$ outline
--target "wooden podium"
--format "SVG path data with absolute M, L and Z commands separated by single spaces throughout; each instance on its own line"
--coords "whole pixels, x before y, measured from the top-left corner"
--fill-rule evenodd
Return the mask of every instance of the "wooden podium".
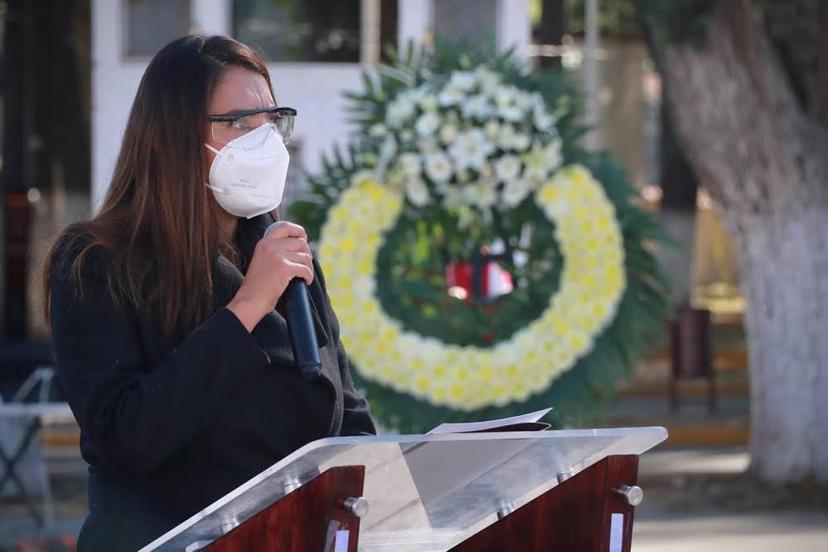
M 328 438 L 310 443 L 148 545 L 142 551 L 168 550 L 224 552 L 257 550 L 349 552 L 360 550 L 449 550 L 466 552 L 516 550 L 629 552 L 635 507 L 643 496 L 637 484 L 638 455 L 667 438 L 664 428 L 632 428 L 558 431 Z

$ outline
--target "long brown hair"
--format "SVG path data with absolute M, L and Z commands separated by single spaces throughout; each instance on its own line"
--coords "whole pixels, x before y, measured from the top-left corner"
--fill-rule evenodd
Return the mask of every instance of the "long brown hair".
M 204 129 L 209 102 L 225 68 L 232 66 L 242 67 L 263 75 L 272 91 L 269 74 L 262 59 L 250 48 L 228 37 L 195 35 L 179 38 L 165 46 L 154 56 L 142 78 L 133 103 L 111 182 L 100 212 L 91 219 L 67 227 L 48 256 L 44 272 L 47 320 L 49 316 L 49 294 L 52 271 L 66 260 L 56 258 L 67 254 L 72 257 L 67 264 L 78 292 L 83 293 L 82 269 L 85 257 L 92 248 L 103 247 L 108 260 L 107 292 L 119 306 L 134 305 L 157 316 L 165 333 L 197 323 L 206 317 L 212 308 L 213 264 L 218 253 L 233 246 L 221 237 L 218 223 L 220 208 L 210 196 L 205 172 L 206 154 Z

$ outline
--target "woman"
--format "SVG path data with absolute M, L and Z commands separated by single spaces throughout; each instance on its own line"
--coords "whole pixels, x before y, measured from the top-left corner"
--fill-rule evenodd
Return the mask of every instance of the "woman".
M 78 550 L 137 550 L 307 442 L 329 436 L 375 433 L 366 401 L 354 388 L 320 267 L 312 257 L 303 228 L 283 221 L 263 237 L 281 200 L 288 160 L 284 142 L 290 138 L 295 110 L 277 106 L 266 66 L 250 48 L 226 37 L 187 36 L 165 46 L 151 61 L 139 85 L 108 194 L 98 216 L 66 228 L 52 251 L 45 273 L 49 315 L 61 384 L 81 429 L 81 453 L 88 463 L 90 512 L 79 535 Z M 322 366 L 320 377 L 307 380 L 294 365 L 281 295 L 293 277 L 308 283 Z

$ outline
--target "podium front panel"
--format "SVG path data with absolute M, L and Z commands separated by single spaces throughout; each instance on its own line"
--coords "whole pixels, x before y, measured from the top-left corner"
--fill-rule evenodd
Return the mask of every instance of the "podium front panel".
M 666 431 L 662 427 L 424 435 L 391 435 L 327 438 L 307 444 L 149 544 L 144 550 L 174 550 L 191 552 L 208 544 L 331 467 L 365 465 L 364 495 L 369 502 L 369 511 L 360 523 L 359 550 L 367 551 L 446 550 L 498 520 L 498 514 L 518 508 L 607 456 L 640 454 L 666 439 Z

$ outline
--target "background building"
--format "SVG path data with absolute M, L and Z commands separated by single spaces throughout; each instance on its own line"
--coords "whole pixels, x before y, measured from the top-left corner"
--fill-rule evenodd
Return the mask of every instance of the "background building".
M 3 173 L 4 191 L 16 194 L 6 208 L 3 335 L 15 340 L 45 338 L 36 274 L 52 238 L 64 225 L 92 212 L 105 193 L 138 82 L 154 52 L 173 38 L 189 32 L 228 34 L 258 48 L 268 61 L 279 103 L 299 109 L 287 201 L 302 188 L 302 171 L 317 171 L 322 157 L 347 140 L 349 130 L 342 93 L 358 88 L 362 72 L 382 61 L 385 48 L 427 44 L 440 37 L 515 50 L 527 63 L 543 67 L 558 65 L 570 71 L 587 92 L 586 121 L 596 126 L 588 138 L 595 148 L 607 148 L 620 158 L 639 187 L 658 185 L 659 88 L 658 79 L 640 36 L 600 38 L 595 2 L 555 0 L 277 0 L 79 0 L 51 2 L 0 1 L 5 66 L 4 112 L 10 114 L 4 127 L 6 167 Z M 690 271 L 680 256 L 676 272 L 687 290 Z M 692 226 L 682 232 L 692 237 Z

